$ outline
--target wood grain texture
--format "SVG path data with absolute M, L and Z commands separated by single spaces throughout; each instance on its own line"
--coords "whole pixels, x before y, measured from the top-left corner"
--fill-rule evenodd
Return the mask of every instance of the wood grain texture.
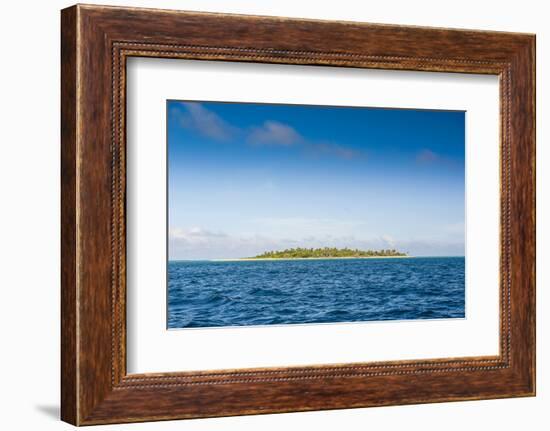
M 77 60 L 76 43 L 76 9 L 72 8 L 62 14 L 61 29 L 61 206 L 61 253 L 62 257 L 61 276 L 61 311 L 62 315 L 61 326 L 61 416 L 63 420 L 72 423 L 77 423 L 78 398 L 77 391 L 77 331 L 76 266 L 76 214 L 77 210 L 76 199 L 76 67 Z
M 533 35 L 230 15 L 79 5 L 62 11 L 62 419 L 75 425 L 372 406 L 535 395 L 535 188 L 534 85 L 535 39 Z M 350 67 L 494 74 L 500 76 L 501 132 L 501 303 L 500 354 L 495 357 L 442 358 L 429 360 L 256 369 L 126 375 L 125 337 L 126 275 L 125 262 L 125 142 L 126 58 L 135 56 Z

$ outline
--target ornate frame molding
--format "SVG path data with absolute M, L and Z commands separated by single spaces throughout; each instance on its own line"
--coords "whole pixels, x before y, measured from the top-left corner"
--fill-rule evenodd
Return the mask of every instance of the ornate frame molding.
M 535 268 L 534 109 L 534 35 L 345 23 L 78 5 L 62 11 L 62 419 L 74 424 L 90 424 L 337 408 L 533 395 L 535 378 L 534 275 Z M 126 59 L 132 56 L 390 69 L 492 74 L 500 76 L 501 132 L 501 303 L 500 354 L 495 357 L 446 358 L 429 360 L 238 370 L 126 375 L 125 193 Z M 323 36 L 336 33 L 341 37 L 334 42 Z M 316 42 L 307 39 L 312 33 L 318 36 Z M 257 36 L 257 28 L 269 28 Z

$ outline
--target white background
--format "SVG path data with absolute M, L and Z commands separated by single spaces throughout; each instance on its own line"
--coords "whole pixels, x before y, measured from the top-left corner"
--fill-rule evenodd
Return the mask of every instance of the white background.
M 499 149 L 499 82 L 496 76 L 339 68 L 217 62 L 140 58 L 128 62 L 128 115 L 127 170 L 128 174 L 127 223 L 128 372 L 132 373 L 359 362 L 470 356 L 494 356 L 498 354 L 499 316 Z M 278 325 L 247 327 L 166 330 L 166 99 L 177 99 L 342 105 L 460 110 L 466 112 L 466 318 L 430 320 L 303 325 Z
M 59 9 L 71 4 L 63 1 L 4 2 L 1 15 L 2 53 L 0 88 L 2 115 L 0 131 L 0 178 L 2 202 L 0 229 L 0 284 L 3 295 L 0 305 L 2 340 L 0 396 L 1 406 L 0 427 L 11 430 L 28 429 L 53 430 L 71 428 L 57 420 L 59 404 L 59 57 Z M 230 0 L 166 1 L 141 0 L 110 2 L 106 0 L 101 3 L 126 5 L 331 19 L 354 20 L 386 23 L 533 32 L 537 32 L 538 197 L 537 201 L 538 235 L 538 306 L 538 396 L 533 398 L 317 412 L 100 427 L 94 429 L 176 430 L 277 430 L 281 429 L 350 430 L 378 429 L 437 430 L 466 430 L 488 427 L 499 430 L 546 429 L 550 421 L 549 320 L 550 298 L 545 290 L 550 280 L 550 273 L 544 263 L 550 259 L 550 234 L 546 220 L 550 219 L 550 205 L 547 186 L 550 181 L 550 152 L 548 144 L 550 108 L 549 75 L 550 30 L 545 2 L 533 0 L 513 1 L 409 1 L 359 2 L 352 0 L 321 2 L 289 0 L 242 1 Z

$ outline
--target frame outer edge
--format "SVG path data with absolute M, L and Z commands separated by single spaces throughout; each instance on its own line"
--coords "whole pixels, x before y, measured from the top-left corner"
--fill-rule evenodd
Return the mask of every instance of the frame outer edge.
M 536 396 L 537 384 L 536 386 L 537 373 L 536 352 L 537 348 L 536 335 L 536 261 L 536 189 L 536 115 L 536 35 L 532 35 L 528 41 L 527 56 L 528 60 L 526 62 L 530 69 L 527 78 L 530 92 L 527 103 L 528 103 L 531 111 L 530 122 L 527 127 L 530 132 L 529 137 L 529 144 L 531 149 L 531 153 L 529 163 L 529 178 L 532 183 L 532 189 L 529 197 L 531 208 L 531 215 L 530 219 L 532 240 L 530 257 L 531 261 L 531 282 L 528 293 L 530 302 L 529 331 L 530 352 L 529 371 L 529 396 Z
M 61 326 L 61 396 L 60 419 L 76 426 L 79 422 L 78 357 L 78 335 L 77 316 L 78 312 L 77 287 L 77 210 L 78 201 L 77 172 L 77 146 L 78 56 L 78 6 L 72 6 L 61 11 L 61 172 Z
M 536 269 L 537 264 L 536 255 L 536 195 L 537 180 L 536 173 L 536 156 L 537 148 L 536 143 L 537 139 L 536 128 L 536 45 L 536 35 L 532 35 L 531 48 L 530 53 L 532 61 L 532 73 L 533 93 L 531 98 L 532 110 L 532 119 L 533 123 L 532 128 L 533 133 L 532 140 L 533 144 L 532 169 L 532 177 L 534 182 L 533 187 L 534 187 L 532 199 L 533 203 L 533 207 L 532 220 L 534 228 L 534 239 L 533 274 L 532 274 L 534 283 L 532 295 L 533 307 L 533 314 L 531 322 L 532 328 L 532 340 L 533 344 L 532 361 L 532 376 L 533 382 L 532 391 L 532 395 L 536 397 L 537 387 L 537 366 L 536 359 L 537 355 L 536 348 L 537 345 L 536 338 L 536 282 L 537 284 Z
M 512 308 L 513 322 L 512 334 L 514 346 L 511 359 L 515 375 L 515 381 L 522 396 L 536 396 L 536 177 L 535 94 L 536 90 L 535 73 L 536 69 L 535 36 L 530 34 L 516 51 L 511 62 L 512 84 L 512 110 L 511 114 L 512 156 L 512 205 L 511 212 L 513 232 L 512 241 L 512 269 L 511 273 L 513 296 Z

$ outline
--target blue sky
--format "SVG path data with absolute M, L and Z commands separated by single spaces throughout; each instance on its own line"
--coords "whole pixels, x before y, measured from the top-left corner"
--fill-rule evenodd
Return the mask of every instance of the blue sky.
M 296 247 L 319 247 L 396 248 L 414 255 L 464 255 L 465 141 L 465 112 L 264 104 L 167 101 L 169 229 L 169 259 L 207 259 L 251 256 L 269 250 Z

